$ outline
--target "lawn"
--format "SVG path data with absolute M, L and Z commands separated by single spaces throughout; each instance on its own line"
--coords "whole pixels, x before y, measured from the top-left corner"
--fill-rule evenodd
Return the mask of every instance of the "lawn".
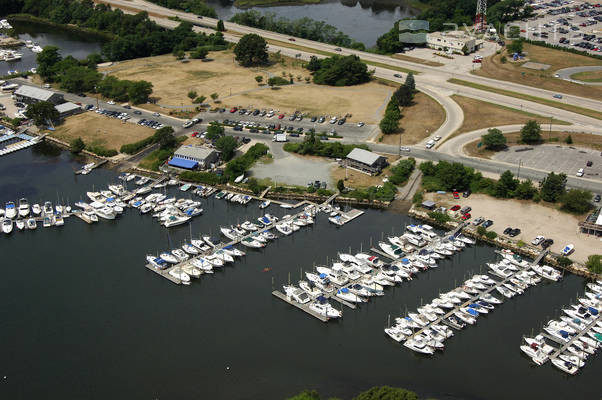
M 400 157 L 389 155 L 385 155 L 390 165 L 384 169 L 378 176 L 371 176 L 361 172 L 348 168 L 347 169 L 339 166 L 334 167 L 331 174 L 334 182 L 338 182 L 338 180 L 343 179 L 346 187 L 359 188 L 364 188 L 381 185 L 383 184 L 383 179 L 390 174 L 391 165 Z
M 512 108 L 467 97 L 453 94 L 452 99 L 463 109 L 464 117 L 463 124 L 454 135 L 489 127 L 518 124 L 523 124 L 530 120 L 535 120 L 541 124 L 550 123 L 550 117 L 527 112 Z M 569 124 L 563 121 L 554 119 L 553 124 Z M 483 118 L 484 114 L 488 118 Z
M 602 61 L 589 57 L 525 43 L 524 50 L 527 55 L 524 61 L 512 62 L 512 57 L 507 54 L 493 55 L 484 59 L 481 68 L 473 71 L 474 74 L 486 77 L 514 82 L 529 86 L 595 99 L 602 100 L 602 86 L 586 86 L 562 80 L 554 77 L 555 72 L 560 69 L 579 66 L 602 66 Z M 541 71 L 528 68 L 521 66 L 528 61 L 551 65 L 548 69 Z M 500 62 L 503 55 L 509 60 L 505 63 Z
M 394 88 L 389 85 L 374 81 L 362 85 L 347 87 L 333 87 L 306 83 L 305 78 L 310 76 L 308 70 L 304 69 L 299 61 L 283 57 L 284 64 L 278 63 L 266 67 L 248 68 L 241 67 L 235 61 L 232 51 L 210 52 L 211 63 L 194 60 L 183 64 L 171 55 L 165 55 L 126 61 L 101 69 L 121 79 L 146 80 L 153 83 L 153 95 L 158 105 L 167 108 L 193 107 L 192 101 L 187 95 L 192 89 L 200 96 L 207 96 L 206 102 L 211 102 L 210 94 L 217 93 L 223 107 L 238 106 L 245 107 L 277 109 L 283 112 L 303 111 L 316 115 L 333 115 L 340 116 L 351 113 L 353 122 L 377 123 L 380 119 L 384 105 Z M 265 82 L 272 76 L 284 77 L 289 80 L 291 73 L 295 84 L 280 87 L 275 90 L 266 85 L 260 86 L 254 78 L 260 74 Z M 155 111 L 159 107 L 148 104 L 142 106 Z
M 399 145 L 401 135 L 401 145 L 412 145 L 420 142 L 442 125 L 445 120 L 445 111 L 437 101 L 422 92 L 418 92 L 415 96 L 413 105 L 402 110 L 403 117 L 400 121 L 400 126 L 402 130 L 402 134 L 395 134 L 381 135 L 382 139 L 382 143 L 388 144 Z
M 595 71 L 589 71 L 577 73 L 572 75 L 571 78 L 577 80 L 587 82 L 593 82 L 597 83 L 602 82 L 602 70 L 597 70 Z
M 153 129 L 111 118 L 91 112 L 84 113 L 68 117 L 63 123 L 57 126 L 55 131 L 49 132 L 51 136 L 68 143 L 79 137 L 87 144 L 96 145 L 100 145 L 110 149 L 114 149 L 118 150 L 124 144 L 135 142 L 150 136 L 154 133 Z
M 568 104 L 565 104 L 558 101 L 546 99 L 539 97 L 516 92 L 509 90 L 496 88 L 463 80 L 453 78 L 448 80 L 448 82 L 490 92 L 521 99 L 538 103 L 576 113 L 598 119 L 602 119 L 602 112 Z M 579 86 L 583 88 L 583 85 Z
M 602 136 L 584 133 L 555 131 L 549 132 L 542 128 L 542 138 L 545 143 L 553 143 L 553 144 L 569 146 L 565 141 L 570 134 L 573 142 L 572 145 L 577 147 L 592 148 L 590 149 L 602 150 Z M 491 158 L 495 153 L 494 151 L 488 150 L 478 146 L 481 140 L 478 139 L 465 145 L 464 149 L 467 154 L 471 156 L 485 158 Z M 519 145 L 520 133 L 518 132 L 503 134 L 507 139 L 507 144 L 509 147 Z

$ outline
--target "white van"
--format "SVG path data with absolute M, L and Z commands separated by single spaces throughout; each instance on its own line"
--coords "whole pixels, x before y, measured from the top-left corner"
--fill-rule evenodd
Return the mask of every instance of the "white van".
M 435 141 L 433 140 L 429 140 L 426 144 L 426 148 L 428 149 L 432 148 L 435 144 Z
M 582 177 L 584 174 L 584 170 L 585 169 L 581 168 L 577 171 L 576 176 L 578 177 Z

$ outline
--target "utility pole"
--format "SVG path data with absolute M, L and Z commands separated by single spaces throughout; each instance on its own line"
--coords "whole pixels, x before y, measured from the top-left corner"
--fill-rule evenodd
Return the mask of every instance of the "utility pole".
M 551 140 L 551 136 L 552 126 L 553 116 L 550 117 L 549 133 L 549 140 Z
M 520 179 L 520 170 L 522 159 L 519 159 L 518 166 L 517 179 Z

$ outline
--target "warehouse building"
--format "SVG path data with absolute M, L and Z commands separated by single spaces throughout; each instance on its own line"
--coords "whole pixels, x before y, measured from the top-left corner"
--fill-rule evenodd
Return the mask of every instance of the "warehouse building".
M 83 111 L 81 107 L 81 106 L 78 105 L 70 102 L 66 102 L 55 106 L 55 109 L 59 112 L 59 116 L 61 120 L 69 116 L 81 113 Z
M 176 150 L 172 158 L 168 163 L 169 166 L 186 169 L 205 169 L 209 168 L 219 160 L 219 153 L 213 149 L 203 146 L 185 145 Z
M 347 156 L 343 163 L 344 167 L 345 166 L 370 175 L 377 175 L 388 165 L 387 158 L 372 152 L 358 148 L 354 148 Z
M 16 100 L 23 103 L 28 104 L 32 104 L 40 102 L 49 102 L 55 104 L 60 104 L 64 102 L 64 98 L 62 94 L 39 88 L 31 86 L 21 85 L 14 93 Z
M 462 53 L 466 54 L 474 52 L 482 46 L 482 41 L 477 42 L 475 38 L 461 31 L 452 31 L 448 32 L 435 32 L 427 34 L 427 44 L 429 48 L 442 51 L 450 51 L 456 53 Z

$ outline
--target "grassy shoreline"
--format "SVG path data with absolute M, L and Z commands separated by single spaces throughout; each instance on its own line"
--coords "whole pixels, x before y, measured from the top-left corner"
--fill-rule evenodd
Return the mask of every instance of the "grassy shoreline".
M 13 14 L 6 17 L 6 18 L 11 21 L 31 23 L 43 26 L 47 26 L 66 31 L 88 35 L 92 38 L 104 41 L 109 41 L 114 39 L 115 35 L 109 33 L 98 31 L 93 29 L 85 28 L 70 24 L 59 24 L 46 19 L 40 18 L 27 14 Z
M 241 9 L 248 9 L 254 7 L 263 7 L 286 6 L 291 6 L 311 4 L 317 4 L 321 3 L 321 0 L 293 0 L 289 1 L 275 0 L 237 0 L 234 2 L 234 6 Z
M 512 97 L 525 100 L 530 101 L 576 113 L 597 119 L 602 120 L 602 112 L 592 110 L 577 106 L 566 104 L 556 101 L 546 99 L 509 90 L 496 88 L 471 82 L 453 78 L 448 80 L 448 82 L 477 89 Z

